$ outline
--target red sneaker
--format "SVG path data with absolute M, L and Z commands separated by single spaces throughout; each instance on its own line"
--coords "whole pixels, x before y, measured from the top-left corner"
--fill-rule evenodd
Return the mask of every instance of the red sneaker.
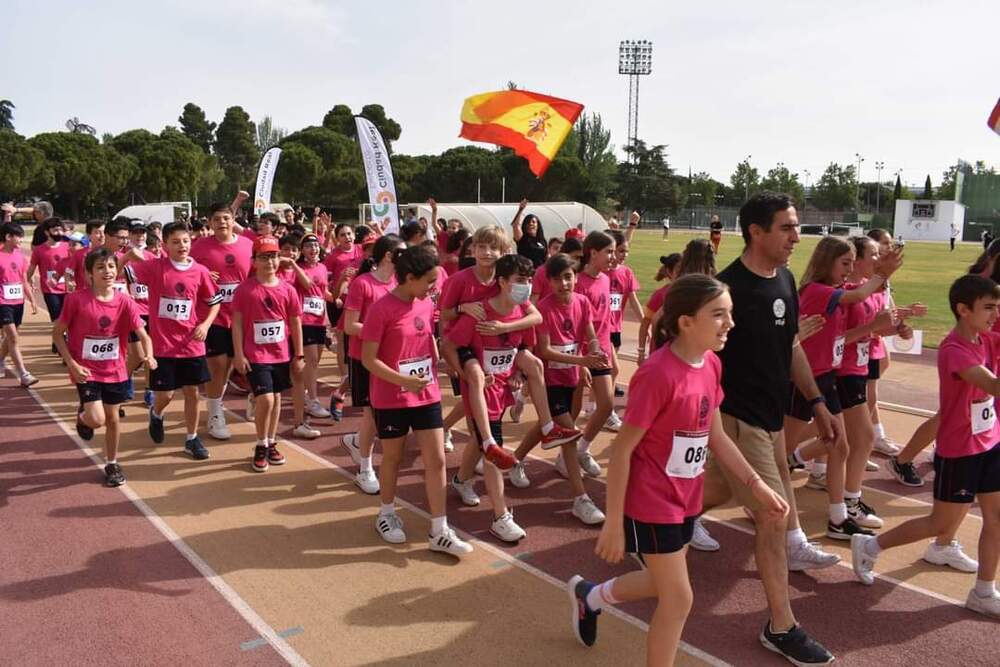
M 504 470 L 510 470 L 517 462 L 516 457 L 510 452 L 502 447 L 495 444 L 490 444 L 487 448 L 484 453 L 485 458 L 499 469 Z
M 252 469 L 256 472 L 263 472 L 267 471 L 269 466 L 268 459 L 268 447 L 260 445 L 255 447 L 254 455 L 252 465 Z
M 570 429 L 563 427 L 558 424 L 554 424 L 552 430 L 546 435 L 542 436 L 541 445 L 544 450 L 552 449 L 561 445 L 571 443 L 582 437 L 582 431 L 574 428 Z
M 285 462 L 285 456 L 277 449 L 276 445 L 273 444 L 268 446 L 267 453 L 267 460 L 272 465 L 283 465 Z

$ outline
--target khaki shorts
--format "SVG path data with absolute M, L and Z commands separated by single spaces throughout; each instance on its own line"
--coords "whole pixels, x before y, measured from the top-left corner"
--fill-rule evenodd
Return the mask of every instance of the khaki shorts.
M 776 447 L 783 447 L 782 431 L 772 432 L 748 424 L 732 416 L 723 413 L 721 417 L 724 430 L 750 465 L 767 485 L 784 499 L 785 493 L 775 455 Z M 734 498 L 739 503 L 755 511 L 760 509 L 759 504 L 744 480 L 738 479 L 722 466 L 714 456 L 710 454 L 705 470 L 705 498 Z

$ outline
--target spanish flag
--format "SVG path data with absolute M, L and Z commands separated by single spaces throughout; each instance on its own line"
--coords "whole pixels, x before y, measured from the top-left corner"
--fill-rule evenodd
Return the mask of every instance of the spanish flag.
M 999 99 L 988 119 L 988 124 L 991 129 L 998 134 L 1000 134 L 1000 101 Z
M 579 103 L 522 90 L 507 90 L 476 95 L 465 100 L 461 113 L 462 129 L 459 136 L 473 141 L 491 143 L 511 148 L 520 156 L 528 160 L 531 171 L 539 178 L 545 173 L 584 107 Z

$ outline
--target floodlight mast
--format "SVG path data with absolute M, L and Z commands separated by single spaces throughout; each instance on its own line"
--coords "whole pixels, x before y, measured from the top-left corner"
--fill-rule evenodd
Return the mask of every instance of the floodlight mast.
M 619 53 L 618 70 L 619 74 L 628 76 L 629 87 L 626 146 L 636 147 L 638 128 L 639 91 L 639 77 L 651 74 L 653 42 L 647 40 L 622 40 L 619 46 Z M 635 151 L 632 150 L 629 157 L 630 162 L 635 160 Z

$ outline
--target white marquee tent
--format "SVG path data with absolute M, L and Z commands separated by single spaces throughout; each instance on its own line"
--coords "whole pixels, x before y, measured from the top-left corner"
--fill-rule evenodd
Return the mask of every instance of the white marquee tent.
M 584 204 L 576 202 L 530 202 L 525 210 L 525 214 L 533 214 L 537 216 L 547 237 L 564 235 L 565 231 L 581 224 L 585 232 L 607 229 L 607 222 L 596 210 Z M 496 224 L 508 231 L 518 207 L 518 203 L 438 203 L 438 218 L 461 220 L 463 226 L 471 231 L 489 224 Z M 410 209 L 415 209 L 418 217 L 430 218 L 430 207 L 426 202 L 418 203 L 400 204 L 400 208 L 404 213 Z M 369 204 L 363 204 L 360 211 L 362 221 L 367 221 L 371 219 Z

